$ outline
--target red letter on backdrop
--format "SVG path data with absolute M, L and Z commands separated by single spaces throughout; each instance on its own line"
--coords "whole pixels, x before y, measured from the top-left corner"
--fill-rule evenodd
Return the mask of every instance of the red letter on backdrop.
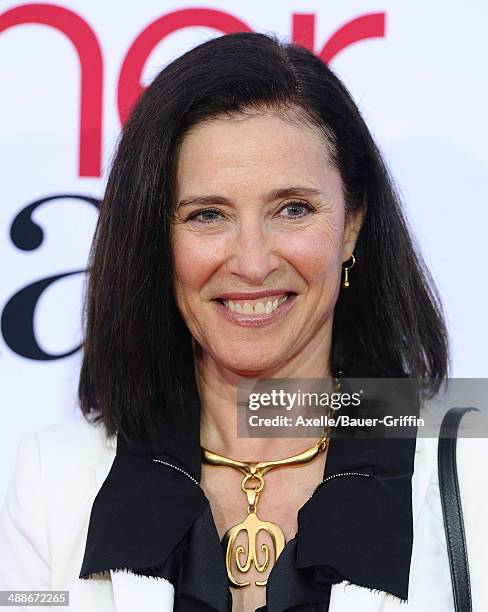
M 244 22 L 235 17 L 221 11 L 208 9 L 182 9 L 167 14 L 153 22 L 137 37 L 127 53 L 121 69 L 118 86 L 118 105 L 119 117 L 123 125 L 134 103 L 144 89 L 140 82 L 143 69 L 148 56 L 159 42 L 173 32 L 188 27 L 206 27 L 214 29 L 226 34 L 252 31 Z
M 14 26 L 29 23 L 37 23 L 56 28 L 67 36 L 75 47 L 79 58 L 81 71 L 81 87 L 79 145 L 79 175 L 99 177 L 101 173 L 102 108 L 103 82 L 103 59 L 98 41 L 92 29 L 84 20 L 72 11 L 58 6 L 43 4 L 28 4 L 15 7 L 0 15 L 0 32 Z M 118 107 L 120 119 L 123 124 L 135 101 L 144 89 L 140 82 L 143 69 L 148 56 L 159 42 L 172 32 L 188 27 L 198 26 L 212 28 L 224 33 L 251 31 L 247 24 L 235 17 L 221 11 L 206 9 L 183 9 L 165 15 L 148 26 L 136 39 L 128 51 L 121 69 L 118 86 Z M 385 37 L 385 13 L 372 13 L 351 20 L 335 32 L 317 55 L 327 64 L 342 50 L 359 41 L 376 37 Z M 315 14 L 293 14 L 293 40 L 315 53 Z
M 79 57 L 81 73 L 81 89 L 79 139 L 79 176 L 97 177 L 101 175 L 102 104 L 103 68 L 103 59 L 98 41 L 92 29 L 83 19 L 70 10 L 57 6 L 45 4 L 27 4 L 15 7 L 0 15 L 0 32 L 17 25 L 32 23 L 42 24 L 55 28 L 67 36 L 74 46 Z
M 316 54 L 325 63 L 330 63 L 335 56 L 342 50 L 351 45 L 362 40 L 385 36 L 385 12 L 367 14 L 349 21 L 335 32 L 326 43 L 320 52 L 315 52 L 315 14 L 293 14 L 292 37 L 293 41 L 305 47 Z

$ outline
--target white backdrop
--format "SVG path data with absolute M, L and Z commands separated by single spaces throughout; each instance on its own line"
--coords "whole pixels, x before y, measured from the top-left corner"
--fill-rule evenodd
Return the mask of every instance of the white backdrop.
M 443 297 L 453 344 L 455 377 L 486 377 L 488 370 L 484 349 L 487 344 L 485 238 L 487 223 L 487 129 L 488 87 L 486 77 L 488 7 L 480 0 L 467 3 L 411 0 L 407 2 L 335 0 L 324 2 L 307 0 L 171 2 L 167 0 L 127 3 L 80 0 L 47 5 L 0 3 L 3 13 L 0 18 L 1 98 L 0 314 L 2 323 L 0 337 L 1 422 L 0 437 L 0 504 L 12 476 L 18 439 L 26 432 L 79 415 L 76 396 L 80 356 L 80 301 L 84 267 L 97 216 L 96 206 L 83 198 L 101 198 L 120 124 L 118 90 L 122 106 L 130 99 L 125 89 L 137 80 L 137 59 L 142 65 L 141 83 L 146 85 L 169 60 L 208 38 L 236 28 L 268 32 L 309 45 L 333 67 L 351 91 L 386 158 L 400 188 L 410 223 Z M 36 201 L 49 198 L 32 212 L 21 212 Z M 34 284 L 58 275 L 43 287 Z

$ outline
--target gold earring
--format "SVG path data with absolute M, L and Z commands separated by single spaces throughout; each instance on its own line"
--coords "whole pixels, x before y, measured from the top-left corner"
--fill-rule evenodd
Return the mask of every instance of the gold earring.
M 344 288 L 348 288 L 350 286 L 348 274 L 348 271 L 354 267 L 356 261 L 354 256 L 355 255 L 351 254 L 351 257 L 353 261 L 352 265 L 344 267 L 344 277 L 343 286 Z

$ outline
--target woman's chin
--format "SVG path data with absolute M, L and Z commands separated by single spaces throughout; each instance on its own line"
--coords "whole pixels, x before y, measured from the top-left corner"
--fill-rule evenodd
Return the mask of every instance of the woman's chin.
M 270 354 L 264 355 L 260 359 L 258 355 L 252 357 L 246 356 L 240 356 L 234 351 L 230 360 L 228 355 L 217 360 L 222 366 L 240 376 L 252 378 L 261 377 L 266 377 L 268 372 L 275 370 L 279 366 L 280 360 L 278 357 L 274 359 L 270 359 Z

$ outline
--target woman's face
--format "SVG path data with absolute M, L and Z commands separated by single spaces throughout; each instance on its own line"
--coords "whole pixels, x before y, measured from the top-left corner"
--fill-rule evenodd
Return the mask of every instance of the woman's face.
M 327 367 L 331 341 L 333 313 L 340 286 L 343 262 L 350 258 L 361 222 L 361 214 L 346 217 L 340 174 L 328 163 L 323 141 L 307 125 L 295 126 L 274 115 L 264 113 L 257 116 L 222 118 L 197 126 L 183 140 L 178 154 L 176 174 L 176 218 L 171 230 L 175 277 L 174 292 L 179 309 L 194 339 L 211 359 L 240 375 L 253 376 L 271 372 L 298 372 L 314 360 Z

